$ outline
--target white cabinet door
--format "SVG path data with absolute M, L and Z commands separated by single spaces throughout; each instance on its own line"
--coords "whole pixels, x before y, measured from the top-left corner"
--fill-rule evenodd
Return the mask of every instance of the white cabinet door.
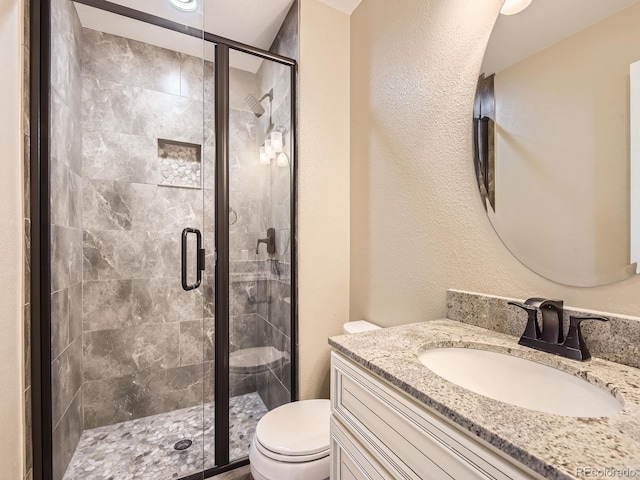
M 458 430 L 425 406 L 419 405 L 378 377 L 336 353 L 332 353 L 331 404 L 333 421 L 346 431 L 370 452 L 378 463 L 394 478 L 410 480 L 521 480 L 541 477 L 533 476 L 479 442 L 469 434 Z
M 365 448 L 333 418 L 331 420 L 331 480 L 389 480 L 393 479 Z

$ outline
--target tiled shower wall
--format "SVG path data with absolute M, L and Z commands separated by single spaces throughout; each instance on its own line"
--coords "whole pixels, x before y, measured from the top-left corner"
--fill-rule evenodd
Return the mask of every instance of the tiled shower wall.
M 185 293 L 179 284 L 179 235 L 185 225 L 204 229 L 208 251 L 212 253 L 214 188 L 213 64 L 204 62 L 204 89 L 202 60 L 145 44 L 81 28 L 71 1 L 53 0 L 52 88 L 52 336 L 53 354 L 55 478 L 61 478 L 83 430 L 189 406 L 213 399 L 213 262 L 209 260 L 203 290 Z M 232 218 L 237 217 L 231 227 L 231 350 L 268 345 L 290 353 L 290 310 L 285 300 L 290 294 L 289 168 L 259 165 L 257 152 L 265 134 L 260 122 L 243 101 L 248 92 L 257 96 L 274 87 L 274 123 L 289 125 L 289 88 L 281 89 L 279 82 L 289 86 L 288 68 L 269 68 L 266 61 L 257 76 L 231 68 L 231 179 Z M 158 138 L 202 145 L 203 189 L 159 186 Z M 286 363 L 265 375 L 232 377 L 231 395 L 258 390 L 270 409 L 290 400 L 290 364 Z M 274 52 L 297 56 L 297 1 L 274 44 Z M 271 259 L 263 246 L 255 256 L 256 241 L 272 226 L 277 229 L 277 255 Z M 201 292 L 205 292 L 205 324 L 203 329 Z M 203 212 L 202 196 L 210 210 Z
M 207 89 L 203 90 L 203 63 L 201 59 L 85 28 L 82 37 L 83 81 L 83 214 L 84 289 L 83 302 L 84 428 L 88 429 L 196 405 L 213 399 L 213 312 L 211 283 L 206 290 L 208 319 L 203 330 L 202 289 L 184 292 L 180 283 L 180 234 L 185 226 L 213 232 L 212 220 L 203 228 L 203 189 L 159 185 L 162 181 L 157 139 L 202 145 L 206 181 L 204 193 L 208 202 L 207 218 L 213 218 L 213 130 L 212 65 L 207 63 Z M 209 106 L 204 119 L 203 95 Z M 209 262 L 208 274 L 213 272 L 213 262 Z
M 270 195 L 267 216 L 269 226 L 276 229 L 277 253 L 268 263 L 267 293 L 268 297 L 267 308 L 262 316 L 258 334 L 263 341 L 277 349 L 288 353 L 290 358 L 292 349 L 291 326 L 291 242 L 291 166 L 283 167 L 272 161 L 270 169 Z M 264 62 L 258 72 L 258 77 L 261 91 L 267 91 L 272 88 L 274 92 L 273 113 L 273 122 L 276 127 L 281 126 L 286 127 L 284 151 L 290 159 L 293 153 L 291 149 L 291 83 L 290 69 L 274 62 Z M 291 360 L 282 363 L 259 375 L 257 387 L 261 397 L 270 410 L 291 400 Z M 282 26 L 271 47 L 271 51 L 294 59 L 298 59 L 298 0 L 292 6 Z
M 81 26 L 73 5 L 66 0 L 55 0 L 52 5 L 51 70 L 51 123 L 50 140 L 51 162 L 50 166 L 51 184 L 51 255 L 51 320 L 52 392 L 54 479 L 61 479 L 82 433 L 82 199 L 81 157 L 82 141 L 80 129 L 82 107 L 78 93 L 81 89 L 81 61 L 80 52 Z
M 273 159 L 270 165 L 260 165 L 258 161 L 258 149 L 265 139 L 269 128 L 269 105 L 267 99 L 262 102 L 265 112 L 259 119 L 247 109 L 243 97 L 250 92 L 258 99 L 273 88 L 273 125 L 287 127 L 284 152 L 291 157 L 290 68 L 264 60 L 256 75 L 244 74 L 231 76 L 230 204 L 233 210 L 230 229 L 231 289 L 230 348 L 231 352 L 253 347 L 272 347 L 287 354 L 287 358 L 255 373 L 230 371 L 230 396 L 257 391 L 269 410 L 291 401 L 291 374 L 290 255 L 290 168 L 278 166 Z M 298 51 L 298 5 L 295 1 L 270 50 L 296 59 Z M 276 255 L 268 255 L 264 243 L 259 247 L 259 254 L 255 254 L 257 239 L 266 237 L 266 228 L 276 228 Z
M 266 298 L 266 261 L 269 256 L 263 243 L 256 255 L 257 240 L 266 236 L 270 192 L 269 187 L 270 177 L 268 167 L 259 164 L 259 147 L 264 135 L 258 118 L 246 105 L 245 98 L 249 93 L 260 99 L 263 93 L 259 89 L 257 76 L 249 72 L 232 69 L 230 73 L 230 147 L 229 151 L 230 179 L 229 192 L 230 209 L 230 352 L 265 345 L 257 333 L 260 320 L 259 311 L 265 304 Z M 230 369 L 230 397 L 257 391 L 255 374 L 239 373 Z
M 259 164 L 259 149 L 267 134 L 269 119 L 269 102 L 263 99 L 264 114 L 259 118 L 248 108 L 244 100 L 247 94 L 253 94 L 257 100 L 273 88 L 273 120 L 275 125 L 290 125 L 289 68 L 265 60 L 256 75 L 232 69 L 230 76 L 230 212 L 230 349 L 232 353 L 246 348 L 272 346 L 290 355 L 290 306 L 283 299 L 290 296 L 289 271 L 290 267 L 289 168 L 277 167 L 274 160 L 270 166 Z M 290 361 L 278 363 L 277 372 L 244 372 L 230 371 L 230 396 L 258 391 L 265 405 L 270 409 L 290 401 Z M 297 2 L 292 8 L 274 44 L 288 44 L 297 53 Z M 267 254 L 265 245 L 261 244 L 256 255 L 257 239 L 266 237 L 267 228 L 276 228 L 276 256 Z M 278 53 L 286 55 L 290 52 L 283 50 Z
M 202 89 L 202 60 L 123 38 L 86 29 L 83 33 L 83 58 L 84 298 L 83 302 L 84 368 L 83 404 L 85 429 L 195 405 L 203 400 L 212 402 L 214 321 L 213 292 L 214 262 L 208 260 L 203 289 L 188 293 L 181 290 L 179 276 L 179 234 L 184 226 L 198 227 L 204 212 L 205 248 L 212 253 L 214 233 L 213 216 L 214 194 L 213 63 L 205 62 L 205 85 Z M 256 240 L 265 236 L 270 223 L 272 169 L 259 164 L 257 154 L 261 137 L 258 118 L 245 105 L 246 94 L 260 95 L 257 75 L 231 68 L 230 75 L 230 160 L 232 223 L 230 227 L 231 350 L 272 344 L 270 332 L 265 330 L 268 257 L 264 247 L 255 255 Z M 202 144 L 202 115 L 205 127 L 203 153 L 204 209 L 201 189 L 161 186 L 156 139 Z M 257 391 L 257 376 L 231 374 L 231 396 Z M 202 331 L 201 292 L 205 293 L 205 332 Z

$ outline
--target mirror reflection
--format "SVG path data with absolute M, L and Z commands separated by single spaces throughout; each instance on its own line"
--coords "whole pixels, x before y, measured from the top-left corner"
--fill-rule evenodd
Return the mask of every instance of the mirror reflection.
M 640 228 L 631 219 L 634 213 L 631 193 L 640 190 L 640 181 L 630 175 L 635 162 L 640 163 L 640 147 L 640 120 L 640 50 L 640 2 L 636 0 L 533 0 L 528 8 L 515 15 L 499 15 L 484 58 L 474 108 L 474 160 L 482 199 L 493 226 L 504 243 L 519 260 L 540 275 L 560 283 L 577 286 L 592 286 L 615 282 L 636 274 Z

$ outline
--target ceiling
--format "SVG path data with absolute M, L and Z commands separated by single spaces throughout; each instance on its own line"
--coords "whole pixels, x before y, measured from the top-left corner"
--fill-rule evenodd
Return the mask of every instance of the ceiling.
M 319 0 L 323 3 L 333 8 L 343 12 L 350 15 L 357 7 L 361 2 L 363 0 Z
M 166 0 L 110 0 L 115 3 L 159 17 L 202 30 L 249 45 L 268 50 L 279 30 L 294 0 L 224 0 L 208 1 L 200 0 L 197 11 L 187 13 L 177 10 Z M 203 46 L 199 39 L 117 15 L 95 8 L 80 4 L 75 4 L 81 22 L 84 27 L 124 37 L 195 56 L 203 57 Z M 261 59 L 243 54 L 235 54 L 230 59 L 232 66 L 255 73 L 262 63 Z M 204 53 L 205 58 L 211 60 L 213 56 L 213 46 L 208 44 Z M 343 2 L 348 0 L 331 0 Z
M 498 72 L 598 22 L 638 2 L 640 0 L 534 0 L 524 12 L 511 16 L 499 15 L 487 47 L 481 71 L 487 75 Z

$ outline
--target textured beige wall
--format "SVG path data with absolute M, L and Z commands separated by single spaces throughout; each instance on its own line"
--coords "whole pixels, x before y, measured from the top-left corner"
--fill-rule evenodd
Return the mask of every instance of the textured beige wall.
M 0 0 L 0 97 L 0 143 L 2 150 L 0 184 L 0 277 L 0 426 L 4 436 L 3 446 L 0 450 L 0 464 L 2 468 L 1 478 L 14 479 L 22 478 L 23 454 L 22 399 L 22 302 L 22 203 L 20 105 L 21 53 L 20 0 Z
M 550 279 L 573 285 L 597 285 L 628 277 L 624 271 L 630 262 L 629 189 L 629 65 L 640 58 L 640 3 L 622 11 L 500 72 L 495 74 L 496 124 L 496 209 L 492 222 L 505 243 L 522 262 Z M 549 228 L 531 228 L 531 219 L 542 219 Z
M 477 77 L 489 34 L 502 0 L 406 0 L 400 3 L 381 0 L 364 0 L 351 18 L 351 318 L 363 317 L 378 324 L 388 326 L 443 317 L 446 312 L 446 289 L 451 288 L 522 298 L 535 295 L 563 298 L 568 305 L 640 315 L 640 277 L 612 285 L 588 289 L 562 286 L 547 280 L 530 271 L 511 255 L 494 232 L 479 199 L 471 158 L 471 116 Z
M 330 349 L 326 337 L 341 333 L 343 323 L 348 320 L 349 306 L 349 31 L 349 16 L 314 0 L 302 0 L 300 17 L 299 116 L 299 208 L 298 213 L 299 237 L 299 307 L 300 395 L 302 399 L 328 396 Z

